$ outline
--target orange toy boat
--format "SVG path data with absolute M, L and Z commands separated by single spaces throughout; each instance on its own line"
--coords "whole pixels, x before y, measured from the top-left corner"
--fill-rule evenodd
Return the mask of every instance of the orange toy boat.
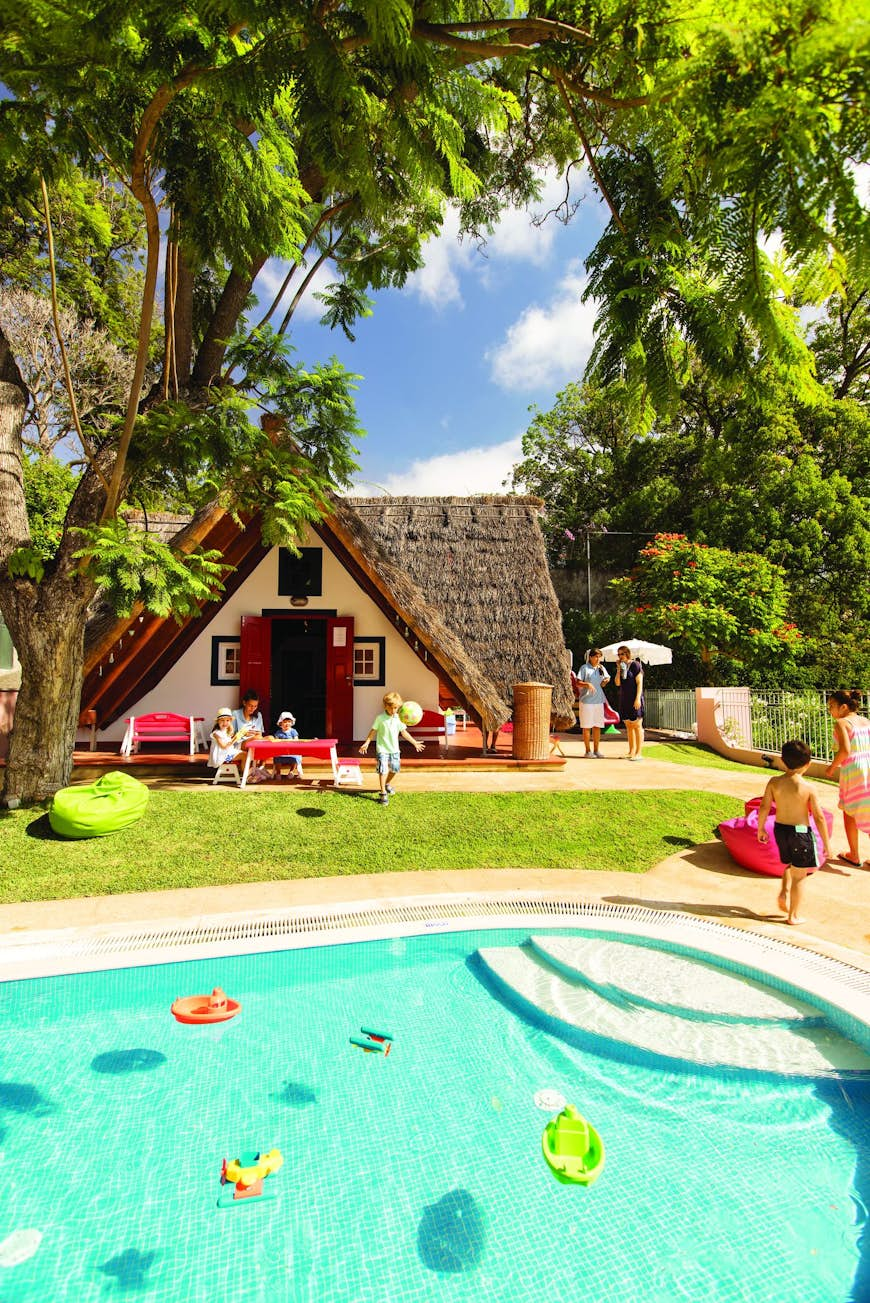
M 221 988 L 215 987 L 211 995 L 197 995 L 179 998 L 171 1005 L 171 1012 L 178 1022 L 189 1024 L 204 1024 L 225 1021 L 235 1016 L 240 1011 L 241 1003 L 228 997 Z

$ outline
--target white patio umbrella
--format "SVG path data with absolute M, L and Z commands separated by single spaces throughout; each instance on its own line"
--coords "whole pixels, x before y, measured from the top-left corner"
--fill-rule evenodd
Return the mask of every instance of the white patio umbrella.
M 672 651 L 668 646 L 631 638 L 627 638 L 609 644 L 602 649 L 602 656 L 605 661 L 615 661 L 617 657 L 617 651 L 619 647 L 624 646 L 628 647 L 633 657 L 649 665 L 663 665 L 672 663 Z

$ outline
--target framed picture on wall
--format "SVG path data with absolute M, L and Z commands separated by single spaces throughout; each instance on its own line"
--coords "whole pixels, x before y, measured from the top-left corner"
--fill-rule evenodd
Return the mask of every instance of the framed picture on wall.
M 240 684 L 241 659 L 240 636 L 217 636 L 212 638 L 211 673 L 211 686 Z

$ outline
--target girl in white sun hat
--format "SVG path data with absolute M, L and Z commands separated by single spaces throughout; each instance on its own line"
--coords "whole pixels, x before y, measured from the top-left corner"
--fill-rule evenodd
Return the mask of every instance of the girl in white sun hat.
M 210 735 L 210 747 L 208 761 L 208 766 L 217 769 L 222 763 L 235 762 L 239 764 L 243 754 L 237 739 L 234 726 L 232 709 L 222 706 L 217 713 L 213 730 Z

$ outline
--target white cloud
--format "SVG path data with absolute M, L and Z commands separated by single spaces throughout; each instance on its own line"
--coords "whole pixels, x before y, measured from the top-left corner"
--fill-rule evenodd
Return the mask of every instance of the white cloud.
M 487 447 L 479 447 L 443 454 L 413 462 L 407 470 L 391 474 L 379 485 L 392 495 L 431 496 L 452 495 L 462 496 L 479 493 L 506 493 L 504 481 L 508 479 L 512 468 L 522 458 L 521 435 Z M 371 481 L 360 481 L 351 492 L 359 496 L 370 496 L 372 488 Z
M 461 305 L 463 300 L 460 287 L 459 270 L 468 270 L 475 253 L 468 241 L 462 242 L 459 238 L 459 221 L 457 213 L 453 209 L 447 211 L 440 234 L 428 241 L 424 247 L 425 262 L 422 268 L 411 275 L 406 282 L 406 289 L 433 308 L 440 310 L 451 304 Z
M 550 171 L 542 174 L 543 186 L 541 198 L 526 209 L 508 208 L 502 215 L 486 245 L 486 253 L 490 256 L 526 261 L 538 266 L 544 265 L 549 258 L 558 229 L 557 219 L 552 215 L 538 226 L 533 219 L 542 217 L 558 207 L 566 199 L 566 183 L 563 173 Z M 571 179 L 571 194 L 575 200 L 581 195 L 582 173 L 572 168 Z
M 408 278 L 406 288 L 431 307 L 440 310 L 449 305 L 462 306 L 461 276 L 474 273 L 481 281 L 489 277 L 491 264 L 498 259 L 522 261 L 541 267 L 550 257 L 559 225 L 553 216 L 538 227 L 532 217 L 548 213 L 565 199 L 566 186 L 563 174 L 552 172 L 542 173 L 543 187 L 540 199 L 526 209 L 512 208 L 505 210 L 482 249 L 473 238 L 460 239 L 458 214 L 454 208 L 447 209 L 440 233 L 424 245 L 425 266 Z M 582 173 L 574 168 L 571 175 L 571 194 L 575 199 L 581 196 Z
M 575 264 L 559 285 L 551 302 L 544 306 L 532 303 L 509 328 L 503 341 L 486 352 L 492 380 L 506 390 L 518 391 L 548 388 L 581 376 L 594 342 L 593 328 L 597 309 L 595 302 L 581 302 L 585 279 Z

